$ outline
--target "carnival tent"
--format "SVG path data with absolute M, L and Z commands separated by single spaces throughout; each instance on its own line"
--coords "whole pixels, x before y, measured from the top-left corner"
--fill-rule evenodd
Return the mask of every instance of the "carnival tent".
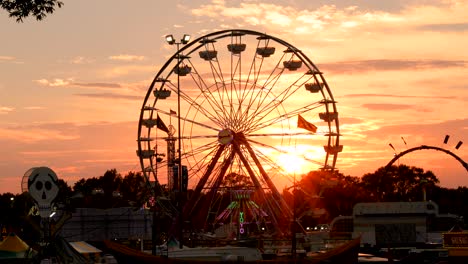
M 21 258 L 28 257 L 29 253 L 31 253 L 30 247 L 14 233 L 10 233 L 1 243 L 0 241 L 0 258 Z

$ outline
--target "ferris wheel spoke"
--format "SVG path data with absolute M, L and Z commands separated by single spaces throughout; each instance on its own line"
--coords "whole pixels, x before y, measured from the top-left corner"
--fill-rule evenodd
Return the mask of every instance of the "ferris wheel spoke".
M 239 119 L 244 121 L 247 120 L 241 128 L 241 129 L 245 130 L 246 127 L 249 127 L 249 122 L 247 117 L 249 116 L 249 112 L 257 100 L 263 100 L 258 98 L 264 94 L 257 91 L 264 88 L 258 86 L 258 82 L 260 75 L 262 71 L 262 68 L 265 58 L 256 54 L 253 58 L 250 67 L 249 71 L 246 78 L 245 84 L 242 90 L 242 94 L 239 100 L 239 106 L 244 105 L 246 106 L 238 112 Z M 261 40 L 259 37 L 257 45 L 257 50 L 260 46 Z M 269 39 L 265 41 L 265 46 L 268 46 Z M 264 95 L 267 97 L 267 94 Z
M 261 142 L 250 139 L 248 139 L 248 141 L 266 148 L 272 149 L 278 152 L 278 153 L 287 154 L 291 154 L 289 150 L 288 151 L 284 150 L 281 149 L 268 144 L 262 143 Z M 314 163 L 318 165 L 322 165 L 322 163 L 315 160 L 313 160 L 309 158 L 304 155 L 303 155 L 299 157 L 307 161 Z M 265 156 L 263 153 L 261 154 L 264 156 Z M 258 149 L 255 150 L 259 151 Z
M 297 133 L 290 132 L 287 132 L 283 133 L 273 133 L 251 134 L 247 134 L 245 135 L 249 138 L 254 137 L 286 137 L 303 136 L 315 136 L 316 134 L 317 133 L 305 132 L 295 132 Z
M 184 96 L 191 105 L 197 105 L 197 109 L 204 113 L 205 116 L 211 116 L 212 119 L 216 120 L 216 124 L 221 124 L 223 119 L 219 113 L 222 111 L 223 107 L 220 103 L 222 100 L 221 93 L 217 92 L 218 96 L 215 96 L 213 92 L 209 88 L 202 76 L 198 73 L 196 65 L 190 61 L 191 65 L 194 70 L 191 74 L 193 81 L 198 88 L 200 92 L 200 96 L 202 96 L 211 108 L 212 111 L 209 111 L 205 104 L 201 108 L 201 104 L 195 103 L 194 104 L 195 100 L 190 100 L 190 96 Z M 220 90 L 219 89 L 219 84 L 215 76 L 219 76 L 218 72 L 214 67 L 212 62 L 210 62 L 210 67 L 213 73 L 213 78 L 215 82 L 215 86 L 218 87 L 216 90 Z M 222 81 L 220 86 L 225 86 L 223 85 L 224 81 Z
M 279 68 L 279 61 L 284 57 L 281 57 L 276 65 L 268 77 L 265 81 L 263 85 L 261 85 L 259 89 L 267 92 L 259 92 L 252 96 L 244 112 L 244 116 L 258 116 L 260 107 L 262 105 L 269 99 L 271 92 L 275 86 L 276 82 L 280 77 L 284 69 Z M 244 128 L 250 127 L 252 123 L 256 119 L 251 119 L 245 124 Z M 252 89 L 252 94 L 254 94 L 255 89 Z M 255 109 L 251 112 L 250 111 L 251 109 Z
M 209 178 L 211 174 L 225 147 L 225 145 L 219 145 L 213 158 L 210 162 L 206 168 L 206 170 L 195 188 L 193 195 L 196 197 L 199 197 L 201 192 Z M 184 207 L 184 215 L 187 216 L 188 214 L 196 205 L 194 200 L 189 200 Z
M 219 129 L 196 121 L 191 119 L 185 118 L 181 116 L 180 118 L 181 120 L 186 122 L 189 123 L 202 127 L 215 131 L 219 132 Z M 168 116 L 172 116 L 171 113 L 164 110 L 159 109 L 154 107 L 151 108 L 151 109 L 159 113 L 160 113 L 164 114 Z
M 269 77 L 262 88 L 267 91 L 263 97 L 257 99 L 254 113 L 251 114 L 256 117 L 255 119 L 251 119 L 250 126 L 264 116 L 266 116 L 273 111 L 287 99 L 287 98 L 294 93 L 289 91 L 294 87 L 296 92 L 301 86 L 301 84 L 297 84 L 298 80 L 297 80 L 284 89 L 283 88 L 279 94 L 275 94 L 272 92 L 283 75 L 285 69 L 279 67 L 279 61 L 275 68 L 271 73 Z M 280 60 L 284 58 L 283 55 Z
M 261 85 L 262 88 L 267 90 L 267 92 L 263 97 L 258 100 L 255 109 L 260 109 L 261 107 L 270 96 L 270 94 L 276 86 L 277 83 L 283 75 L 285 68 L 281 66 L 281 62 L 285 60 L 286 53 L 282 53 L 284 54 L 282 56 L 278 58 L 277 62 L 273 68 L 269 75 L 265 80 L 262 86 Z
M 187 159 L 188 158 L 198 157 L 201 160 L 197 162 L 203 164 L 209 157 L 213 155 L 214 151 L 216 150 L 218 146 L 217 142 L 210 142 L 212 143 L 205 144 L 201 146 L 197 147 L 193 147 L 190 151 L 187 151 L 182 153 L 182 157 Z M 195 164 L 197 168 L 199 164 Z
M 238 155 L 249 174 L 252 181 L 262 200 L 267 201 L 266 195 L 264 190 L 262 187 L 249 162 L 241 149 L 240 145 L 235 141 L 233 145 L 234 151 L 236 151 Z M 279 222 L 274 214 L 272 213 L 272 220 L 274 223 L 274 225 L 277 229 L 279 226 Z M 268 211 L 273 212 L 274 210 L 271 206 L 271 204 L 267 202 Z
M 251 146 L 248 142 L 248 141 L 242 134 L 240 140 L 243 144 L 247 150 L 251 159 L 253 160 L 261 175 L 263 180 L 267 183 L 266 184 L 271 191 L 274 198 L 280 203 L 280 207 L 284 214 L 284 215 L 281 216 L 286 218 L 282 220 L 284 221 L 289 221 L 289 219 L 291 215 L 289 208 L 283 199 L 266 172 Z
M 294 82 L 291 85 L 286 88 L 279 94 L 275 96 L 272 100 L 268 102 L 262 107 L 256 108 L 258 109 L 258 113 L 256 113 L 257 118 L 253 122 L 252 120 L 252 125 L 262 120 L 261 117 L 267 116 L 273 111 L 277 109 L 279 105 L 281 105 L 295 92 L 302 87 L 302 86 L 306 81 L 302 82 L 298 84 L 298 80 Z
M 294 117 L 308 112 L 319 107 L 320 107 L 321 103 L 320 102 L 317 102 L 310 104 L 301 108 L 293 109 L 282 115 L 279 115 L 272 118 L 266 119 L 258 119 L 256 124 L 251 124 L 251 126 L 249 130 L 248 129 L 248 133 L 251 133 L 262 129 L 265 128 L 282 121 L 287 120 Z
M 217 111 L 209 111 L 209 109 L 205 106 L 207 105 L 203 106 L 199 103 L 192 98 L 188 92 L 192 93 L 195 91 L 191 88 L 187 93 L 185 89 L 179 89 L 176 85 L 171 82 L 169 82 L 167 86 L 172 91 L 177 94 L 178 92 L 182 100 L 187 103 L 190 107 L 195 109 L 199 112 L 203 114 L 203 116 L 207 118 L 216 124 L 219 123 L 219 119 L 216 115 Z M 197 75 L 199 74 L 197 73 L 191 75 L 196 85 L 200 91 L 204 89 L 203 87 L 203 83 L 200 83 L 196 82 L 196 78 L 192 76 Z M 193 64 L 192 67 L 194 67 Z
M 199 112 L 205 117 L 210 120 L 215 124 L 217 124 L 220 122 L 217 116 L 216 115 L 217 111 L 209 111 L 209 110 L 206 106 L 202 106 L 201 103 L 196 102 L 184 89 L 177 89 L 177 87 L 171 83 L 169 86 L 172 88 L 170 89 L 176 93 L 180 92 L 179 93 L 182 100 L 187 103 L 190 107 L 195 109 Z M 201 91 L 202 88 L 197 84 L 197 85 Z

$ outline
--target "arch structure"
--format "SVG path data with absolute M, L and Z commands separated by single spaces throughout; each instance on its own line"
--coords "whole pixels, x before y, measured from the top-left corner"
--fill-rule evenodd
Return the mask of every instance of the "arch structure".
M 408 149 L 395 155 L 393 159 L 386 165 L 386 168 L 392 166 L 394 162 L 395 162 L 401 157 L 409 153 L 420 150 L 433 150 L 440 151 L 449 155 L 456 159 L 465 169 L 468 173 L 468 164 L 464 161 L 458 156 L 452 152 L 443 148 L 438 147 L 434 146 L 422 145 L 421 146 Z

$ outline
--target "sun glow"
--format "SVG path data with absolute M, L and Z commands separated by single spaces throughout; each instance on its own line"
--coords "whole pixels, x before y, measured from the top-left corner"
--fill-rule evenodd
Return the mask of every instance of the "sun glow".
M 278 158 L 278 165 L 288 174 L 292 174 L 299 173 L 303 172 L 306 166 L 306 161 L 302 158 L 296 155 L 290 154 L 280 154 Z

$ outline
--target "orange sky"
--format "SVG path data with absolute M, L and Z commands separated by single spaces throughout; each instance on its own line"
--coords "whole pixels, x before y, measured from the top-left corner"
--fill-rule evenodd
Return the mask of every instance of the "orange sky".
M 464 160 L 468 161 L 468 114 L 465 107 L 468 97 L 468 28 L 468 1 L 420 0 L 398 1 L 312 1 L 218 1 L 140 1 L 138 5 L 131 5 L 128 1 L 98 0 L 65 1 L 65 6 L 41 22 L 30 19 L 18 24 L 2 10 L 0 14 L 0 127 L 0 192 L 20 192 L 21 177 L 31 167 L 48 166 L 71 185 L 80 178 L 100 176 L 108 169 L 115 168 L 119 171 L 140 170 L 136 150 L 137 126 L 141 105 L 151 81 L 165 61 L 174 53 L 174 47 L 163 42 L 166 34 L 178 36 L 188 33 L 194 38 L 222 29 L 241 28 L 264 32 L 285 40 L 302 50 L 322 71 L 338 104 L 343 151 L 339 156 L 337 168 L 346 175 L 361 176 L 387 164 L 395 153 L 387 144 L 392 143 L 397 152 L 421 145 L 431 145 L 449 149 Z M 441 181 L 441 185 L 449 187 L 468 186 L 468 173 L 454 158 L 436 151 L 421 151 L 403 157 L 400 162 L 434 171 Z M 454 146 L 460 141 L 467 141 L 457 151 Z M 451 136 L 448 144 L 442 143 L 446 134 Z

